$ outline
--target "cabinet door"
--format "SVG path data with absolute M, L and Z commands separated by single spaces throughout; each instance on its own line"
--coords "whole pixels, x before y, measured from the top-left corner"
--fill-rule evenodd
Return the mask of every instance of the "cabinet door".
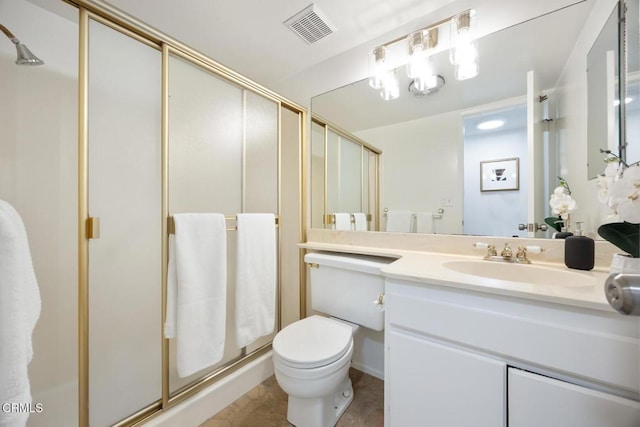
M 389 329 L 386 336 L 385 389 L 385 400 L 386 404 L 385 425 L 394 427 L 431 426 L 464 427 L 495 427 L 504 426 L 506 418 L 505 395 L 506 365 L 501 362 L 446 346 L 418 337 Z
M 640 406 L 638 402 L 535 374 L 513 368 L 508 368 L 508 387 L 509 427 L 564 427 L 569 426 L 592 427 L 637 427 L 640 423 Z

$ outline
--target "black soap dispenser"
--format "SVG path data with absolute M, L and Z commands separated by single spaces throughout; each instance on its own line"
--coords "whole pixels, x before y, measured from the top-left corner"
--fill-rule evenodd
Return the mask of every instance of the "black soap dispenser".
M 595 253 L 594 240 L 586 236 L 582 235 L 581 225 L 578 221 L 575 235 L 566 237 L 565 242 L 565 265 L 570 268 L 582 270 L 591 270 L 594 266 L 594 257 Z

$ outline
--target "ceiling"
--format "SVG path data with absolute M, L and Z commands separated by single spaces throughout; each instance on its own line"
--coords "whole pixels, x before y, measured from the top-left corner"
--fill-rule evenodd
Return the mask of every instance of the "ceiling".
M 364 78 L 368 73 L 368 54 L 373 48 L 471 8 L 475 9 L 478 17 L 478 35 L 482 36 L 584 0 L 522 0 L 506 2 L 502 0 L 288 0 L 273 1 L 251 0 L 233 1 L 221 0 L 75 0 L 81 3 L 91 3 L 116 9 L 186 45 L 264 86 L 308 108 L 311 97 Z M 296 35 L 283 22 L 313 3 L 336 29 L 334 33 L 310 45 Z M 44 0 L 27 0 L 33 3 L 69 19 L 74 16 L 66 16 L 70 8 L 62 8 L 64 1 Z
M 109 0 L 108 3 L 213 58 L 217 61 L 266 86 L 272 86 L 318 63 L 407 23 L 416 17 L 426 15 L 455 0 L 317 0 L 313 2 L 335 27 L 337 31 L 310 46 L 282 23 L 310 4 L 312 0 L 267 1 L 253 0 L 231 1 L 213 0 Z
M 496 0 L 319 0 L 312 1 L 338 30 L 310 46 L 282 23 L 310 4 L 312 0 L 282 0 L 278 1 L 244 0 L 240 1 L 214 0 L 107 0 L 109 4 L 263 85 L 307 106 L 310 97 L 361 78 L 368 72 L 367 52 L 378 43 L 383 43 L 472 7 L 479 12 L 479 33 L 488 33 L 572 3 L 579 0 L 519 0 L 515 3 Z M 98 4 L 107 2 L 103 0 L 84 0 Z M 47 0 L 30 0 L 37 3 Z

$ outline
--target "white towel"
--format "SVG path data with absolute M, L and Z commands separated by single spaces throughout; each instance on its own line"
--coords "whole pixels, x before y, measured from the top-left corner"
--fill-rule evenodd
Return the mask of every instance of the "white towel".
M 275 216 L 271 214 L 237 214 L 237 266 L 236 289 L 236 321 L 237 343 L 240 348 L 248 345 L 259 337 L 273 332 L 275 328 L 276 286 L 276 245 Z
M 226 226 L 223 214 L 203 214 L 174 214 L 175 234 L 169 238 L 169 256 L 166 321 L 165 326 L 165 338 L 176 338 L 177 354 L 177 369 L 179 377 L 185 377 L 219 362 L 223 356 L 226 326 L 226 261 Z
M 407 233 L 412 232 L 412 221 L 413 213 L 410 211 L 405 211 L 401 210 L 391 211 L 391 210 L 387 212 L 386 229 L 387 232 L 402 232 Z
M 34 271 L 25 227 L 17 211 L 7 202 L 0 200 L 0 403 L 5 404 L 12 403 L 27 404 L 31 403 L 30 386 L 27 367 L 33 357 L 32 333 L 40 314 L 41 302 L 39 290 Z M 1 410 L 0 415 L 0 426 L 25 426 L 30 413 Z
M 363 213 L 353 213 L 354 221 L 354 229 L 357 231 L 367 231 L 368 227 L 367 226 L 367 218 L 365 214 Z
M 430 234 L 434 233 L 433 224 L 433 212 L 416 212 L 416 233 Z
M 335 230 L 352 230 L 351 215 L 352 214 L 346 213 L 336 213 L 334 214 L 335 222 Z

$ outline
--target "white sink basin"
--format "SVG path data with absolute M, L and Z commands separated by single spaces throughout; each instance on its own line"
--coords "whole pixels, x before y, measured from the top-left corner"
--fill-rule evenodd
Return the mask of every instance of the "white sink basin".
M 587 272 L 568 270 L 539 266 L 528 264 L 516 264 L 479 260 L 477 261 L 448 261 L 441 264 L 447 269 L 461 273 L 487 278 L 527 284 L 569 287 L 587 287 L 596 285 L 596 281 L 594 277 Z

